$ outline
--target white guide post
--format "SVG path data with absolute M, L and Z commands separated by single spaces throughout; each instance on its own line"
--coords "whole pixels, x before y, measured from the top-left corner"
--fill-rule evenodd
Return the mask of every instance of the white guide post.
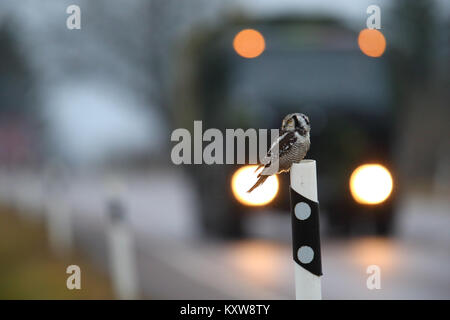
M 321 288 L 321 274 L 320 240 L 318 218 L 318 202 L 317 187 L 316 164 L 316 160 L 304 160 L 299 163 L 293 164 L 290 171 L 291 191 L 292 225 L 293 223 L 293 246 L 295 277 L 295 291 L 297 300 L 318 300 L 322 299 Z
M 138 299 L 138 290 L 136 260 L 133 235 L 125 218 L 124 209 L 120 201 L 115 200 L 110 203 L 109 210 L 109 226 L 108 237 L 112 280 L 115 292 L 118 299 Z
M 66 199 L 58 198 L 50 198 L 47 202 L 46 210 L 48 234 L 50 245 L 55 254 L 62 256 L 66 256 L 70 254 L 73 246 L 73 232 L 71 222 L 71 214 L 69 206 Z

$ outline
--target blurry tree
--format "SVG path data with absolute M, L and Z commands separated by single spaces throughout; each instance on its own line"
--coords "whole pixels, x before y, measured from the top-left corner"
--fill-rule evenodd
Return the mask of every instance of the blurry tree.
M 449 164 L 444 165 L 449 156 L 447 151 L 449 130 L 448 123 L 449 116 L 448 99 L 449 62 L 448 58 L 449 46 L 449 6 L 442 1 L 424 0 L 399 0 L 394 3 L 389 30 L 392 36 L 391 45 L 396 47 L 399 54 L 395 64 L 402 95 L 397 122 L 398 131 L 397 140 L 398 163 L 402 163 L 400 175 L 410 185 L 422 186 L 433 184 L 433 175 L 439 176 L 441 172 L 449 172 Z
M 16 40 L 14 33 L 15 25 L 13 21 L 5 20 L 0 26 L 0 163 L 9 165 L 16 164 L 21 164 L 38 156 L 37 151 L 35 147 L 38 142 L 38 138 L 34 133 L 37 124 L 34 120 L 33 116 L 36 110 L 34 104 L 35 100 L 33 82 L 33 76 L 27 60 L 24 56 L 20 45 Z
M 12 37 L 23 46 L 24 59 L 30 63 L 32 72 L 38 79 L 36 93 L 41 94 L 35 101 L 38 110 L 44 110 L 45 105 L 62 86 L 69 87 L 87 83 L 107 83 L 119 87 L 139 103 L 147 107 L 144 113 L 148 113 L 148 118 L 154 118 L 168 131 L 169 115 L 167 106 L 173 95 L 172 84 L 178 73 L 174 61 L 176 57 L 175 51 L 182 47 L 183 37 L 197 21 L 210 19 L 218 13 L 219 0 L 192 0 L 188 1 L 168 0 L 130 0 L 126 2 L 119 0 L 101 0 L 97 1 L 79 0 L 48 1 L 41 3 L 30 1 L 16 2 L 12 0 L 5 0 L 0 3 L 0 22 L 3 16 L 10 16 L 16 23 Z M 81 30 L 69 30 L 66 26 L 67 13 L 66 8 L 74 3 L 81 8 Z M 158 139 L 154 139 L 160 143 L 160 148 L 169 146 Z M 44 125 L 49 124 L 47 118 L 46 114 L 42 117 Z M 167 137 L 167 131 L 160 134 Z M 15 73 L 21 78 L 20 73 Z
M 399 0 L 394 3 L 394 7 L 392 19 L 392 25 L 395 30 L 395 44 L 401 51 L 406 60 L 407 67 L 402 71 L 409 73 L 403 75 L 409 79 L 413 79 L 422 83 L 427 80 L 430 73 L 431 61 L 433 57 L 434 44 L 433 40 L 436 29 L 435 22 L 433 14 L 435 7 L 434 1 L 426 0 Z
M 104 63 L 104 70 L 117 80 L 146 98 L 151 106 L 155 107 L 165 115 L 167 111 L 166 107 L 171 93 L 170 88 L 173 78 L 177 76 L 173 61 L 177 56 L 174 51 L 179 48 L 178 43 L 183 41 L 183 36 L 190 27 L 198 21 L 214 15 L 217 11 L 218 1 L 196 0 L 185 1 L 171 0 L 134 0 L 127 2 L 125 10 L 123 1 L 84 1 L 81 5 L 84 18 L 83 28 L 88 33 L 82 40 L 85 46 L 99 46 L 97 57 L 91 54 L 79 58 L 90 60 L 98 69 Z M 111 55 L 110 60 L 104 58 Z M 86 65 L 90 65 L 88 60 Z
M 5 113 L 14 114 L 23 113 L 24 109 L 29 106 L 31 98 L 32 86 L 32 79 L 29 67 L 21 52 L 10 28 L 5 24 L 0 27 L 0 111 L 5 117 Z

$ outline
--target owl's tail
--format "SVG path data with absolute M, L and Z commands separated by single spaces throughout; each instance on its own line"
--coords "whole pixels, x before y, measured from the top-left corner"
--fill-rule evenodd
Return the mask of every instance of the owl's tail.
M 247 191 L 249 193 L 253 191 L 253 190 L 259 186 L 264 183 L 269 176 L 270 175 L 260 175 L 258 176 L 259 178 L 255 184 Z

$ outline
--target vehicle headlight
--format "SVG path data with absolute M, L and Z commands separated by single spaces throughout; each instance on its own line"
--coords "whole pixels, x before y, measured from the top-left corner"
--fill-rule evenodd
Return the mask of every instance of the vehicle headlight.
M 277 176 L 271 176 L 261 185 L 250 193 L 247 192 L 254 184 L 257 180 L 257 173 L 255 173 L 256 165 L 248 165 L 240 168 L 232 175 L 231 186 L 233 194 L 237 200 L 243 204 L 251 206 L 262 206 L 271 202 L 275 197 L 279 188 L 279 182 Z
M 384 202 L 390 195 L 393 188 L 393 180 L 389 171 L 383 166 L 379 164 L 366 164 L 360 166 L 354 170 L 350 178 L 350 190 L 352 195 L 356 202 L 363 204 L 375 205 Z

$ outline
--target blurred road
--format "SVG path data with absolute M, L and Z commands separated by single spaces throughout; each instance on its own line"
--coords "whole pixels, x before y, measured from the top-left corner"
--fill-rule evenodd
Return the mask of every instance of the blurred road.
M 145 173 L 123 173 L 113 176 L 96 174 L 79 175 L 71 178 L 66 192 L 49 194 L 42 185 L 40 177 L 36 173 L 22 172 L 11 176 L 2 171 L 0 179 L 0 201 L 7 201 L 19 204 L 29 218 L 38 218 L 47 201 L 62 199 L 71 207 L 72 219 L 76 245 L 83 249 L 95 262 L 108 270 L 106 203 L 113 195 L 123 199 L 130 227 L 135 237 L 139 283 L 144 297 L 152 299 L 290 299 L 294 298 L 293 277 L 293 265 L 289 240 L 286 236 L 290 231 L 289 216 L 263 215 L 253 217 L 251 223 L 268 231 L 268 237 L 230 242 L 213 241 L 201 237 L 196 221 L 195 195 L 182 171 L 171 170 Z M 450 234 L 448 230 L 450 223 L 450 200 L 441 198 L 433 199 L 412 195 L 401 200 L 398 217 L 399 233 L 394 239 L 371 238 L 356 238 L 349 240 L 322 239 L 323 276 L 322 281 L 324 299 L 450 299 Z M 377 264 L 381 269 L 381 290 L 370 290 L 366 288 L 367 266 Z

